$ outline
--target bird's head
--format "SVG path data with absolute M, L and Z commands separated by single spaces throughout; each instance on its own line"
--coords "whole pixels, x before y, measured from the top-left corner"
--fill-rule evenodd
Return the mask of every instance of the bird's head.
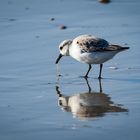
M 59 46 L 59 48 L 60 54 L 56 61 L 56 65 L 62 57 L 63 56 L 69 56 L 69 46 L 71 45 L 72 41 L 70 40 L 65 40 L 61 42 Z

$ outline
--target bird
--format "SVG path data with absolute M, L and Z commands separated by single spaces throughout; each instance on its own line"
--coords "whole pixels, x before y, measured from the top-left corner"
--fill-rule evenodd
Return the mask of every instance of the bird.
M 102 73 L 103 63 L 104 63 L 109 60 L 113 58 L 116 54 L 125 50 L 129 49 L 129 47 L 123 47 L 119 45 L 109 43 L 109 42 L 104 39 L 97 37 L 93 35 L 83 34 L 85 35 L 80 35 L 75 38 L 71 40 L 65 40 L 60 43 L 59 48 L 60 53 L 55 63 L 58 64 L 58 63 L 63 56 L 70 56 L 80 62 L 88 64 L 88 69 L 85 75 L 84 74 L 84 78 L 88 78 L 88 75 L 91 69 L 93 64 L 98 64 L 100 65 L 100 69 L 98 78 L 101 79 L 102 77 Z

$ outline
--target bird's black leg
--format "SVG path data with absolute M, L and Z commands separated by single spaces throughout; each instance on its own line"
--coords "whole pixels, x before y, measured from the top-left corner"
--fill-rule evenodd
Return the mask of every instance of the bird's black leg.
M 99 79 L 103 78 L 101 76 L 103 64 L 100 64 L 100 70 L 98 79 Z
M 90 71 L 92 67 L 90 63 L 89 66 L 89 68 L 85 76 L 83 77 L 88 78 L 89 71 Z

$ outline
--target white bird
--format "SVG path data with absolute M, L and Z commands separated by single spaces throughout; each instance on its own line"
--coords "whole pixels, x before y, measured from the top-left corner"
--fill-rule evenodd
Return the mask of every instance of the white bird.
M 121 46 L 108 43 L 109 42 L 101 38 L 96 37 L 92 35 L 81 35 L 72 40 L 65 40 L 60 43 L 59 48 L 60 54 L 56 61 L 56 65 L 58 63 L 62 56 L 70 56 L 80 62 L 88 64 L 89 66 L 88 70 L 84 77 L 87 78 L 90 70 L 91 70 L 92 66 L 90 65 L 95 64 L 100 64 L 100 68 L 99 77 L 98 77 L 99 79 L 102 78 L 101 75 L 102 71 L 103 63 L 111 59 L 118 53 L 127 49 L 129 49 L 129 47 L 123 47 Z

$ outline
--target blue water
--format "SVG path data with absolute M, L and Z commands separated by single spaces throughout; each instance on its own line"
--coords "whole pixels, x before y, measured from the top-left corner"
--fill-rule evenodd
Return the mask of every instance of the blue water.
M 139 132 L 140 128 L 140 123 L 139 119 L 140 113 L 140 67 L 139 62 L 140 50 L 139 46 L 140 42 L 139 38 L 140 34 L 140 2 L 136 0 L 135 1 L 125 0 L 113 0 L 108 4 L 102 4 L 95 0 L 80 0 L 76 1 L 56 0 L 49 1 L 43 0 L 25 0 L 21 1 L 15 0 L 0 1 L 0 140 L 19 140 L 32 139 L 36 140 L 40 139 L 44 140 L 49 139 L 55 140 L 56 139 L 93 139 L 118 140 L 131 139 L 139 140 L 140 136 Z M 61 41 L 69 38 L 71 39 L 81 34 L 87 33 L 102 37 L 113 43 L 119 44 L 125 46 L 129 46 L 130 50 L 121 53 L 116 56 L 105 64 L 103 68 L 103 78 L 101 82 L 103 92 L 105 97 L 109 97 L 115 106 L 126 109 L 124 112 L 120 111 L 116 112 L 110 111 L 106 111 L 101 115 L 97 114 L 96 116 L 88 117 L 80 117 L 69 110 L 68 111 L 61 105 L 59 105 L 59 96 L 55 86 L 58 86 L 61 94 L 65 97 L 70 97 L 82 95 L 89 92 L 89 88 L 84 78 L 80 78 L 87 70 L 87 65 L 77 62 L 71 58 L 67 57 L 63 58 L 59 65 L 59 72 L 62 76 L 58 77 L 57 67 L 55 61 L 59 53 L 58 46 Z M 92 92 L 100 92 L 99 82 L 97 78 L 99 70 L 99 66 L 95 65 L 89 74 L 90 78 L 88 80 Z M 59 28 L 63 25 L 68 26 L 64 31 Z M 116 71 L 110 67 L 117 67 Z M 53 22 L 50 18 L 54 18 Z

